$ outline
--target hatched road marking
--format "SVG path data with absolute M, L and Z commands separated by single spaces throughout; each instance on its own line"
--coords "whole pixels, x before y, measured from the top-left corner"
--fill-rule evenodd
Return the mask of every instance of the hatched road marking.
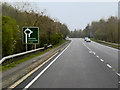
M 36 71 L 40 68 L 50 60 L 55 56 L 59 53 L 58 52 L 56 53 L 51 57 L 40 65 L 33 70 L 22 78 L 15 83 L 11 86 L 8 88 L 14 88 L 24 80 Z
M 72 42 L 59 54 L 47 67 L 46 67 L 33 79 L 30 83 L 25 86 L 23 90 L 25 90 L 29 88 L 41 75 L 54 63 L 66 50 L 71 44 Z

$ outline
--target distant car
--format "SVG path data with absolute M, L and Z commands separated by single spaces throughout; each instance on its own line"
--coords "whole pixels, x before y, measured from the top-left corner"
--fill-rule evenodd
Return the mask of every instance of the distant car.
M 91 42 L 91 40 L 87 37 L 86 37 L 83 39 L 87 42 Z
M 86 42 L 90 42 L 92 41 L 88 38 L 87 37 Z
M 85 37 L 84 40 L 85 41 L 89 38 L 87 37 Z

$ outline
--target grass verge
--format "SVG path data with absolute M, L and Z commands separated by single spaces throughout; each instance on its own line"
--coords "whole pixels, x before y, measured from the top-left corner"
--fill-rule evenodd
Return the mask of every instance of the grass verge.
M 53 47 L 40 52 L 35 54 L 32 54 L 28 57 L 26 57 L 20 60 L 17 60 L 9 64 L 3 65 L 2 66 L 2 72 L 6 71 L 7 70 L 17 66 L 17 65 L 22 63 L 33 58 L 41 55 L 59 46 L 67 41 L 68 40 L 62 40 L 61 42 L 55 45 L 53 45 Z
M 95 38 L 91 38 L 91 40 L 104 45 L 118 49 L 120 49 L 118 45 L 116 45 L 109 43 L 109 44 L 101 41 L 100 39 L 99 41 L 94 39 Z

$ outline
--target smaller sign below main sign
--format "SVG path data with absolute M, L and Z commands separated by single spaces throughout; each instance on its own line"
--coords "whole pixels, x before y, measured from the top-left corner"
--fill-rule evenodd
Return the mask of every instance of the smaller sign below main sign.
M 39 28 L 37 27 L 23 27 L 23 43 L 26 44 L 38 44 L 39 42 Z

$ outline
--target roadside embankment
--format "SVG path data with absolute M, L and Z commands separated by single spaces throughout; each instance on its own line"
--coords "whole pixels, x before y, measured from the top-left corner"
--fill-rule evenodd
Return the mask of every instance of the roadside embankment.
M 36 67 L 44 62 L 49 58 L 55 54 L 57 52 L 59 52 L 63 50 L 71 41 L 69 40 L 65 42 L 55 46 L 52 47 L 54 48 L 49 49 L 51 50 L 46 51 L 43 53 L 37 56 L 37 55 L 34 57 L 19 64 L 15 67 L 11 68 L 7 70 L 2 73 L 2 88 L 7 88 L 8 87 L 18 80 L 24 76 Z

